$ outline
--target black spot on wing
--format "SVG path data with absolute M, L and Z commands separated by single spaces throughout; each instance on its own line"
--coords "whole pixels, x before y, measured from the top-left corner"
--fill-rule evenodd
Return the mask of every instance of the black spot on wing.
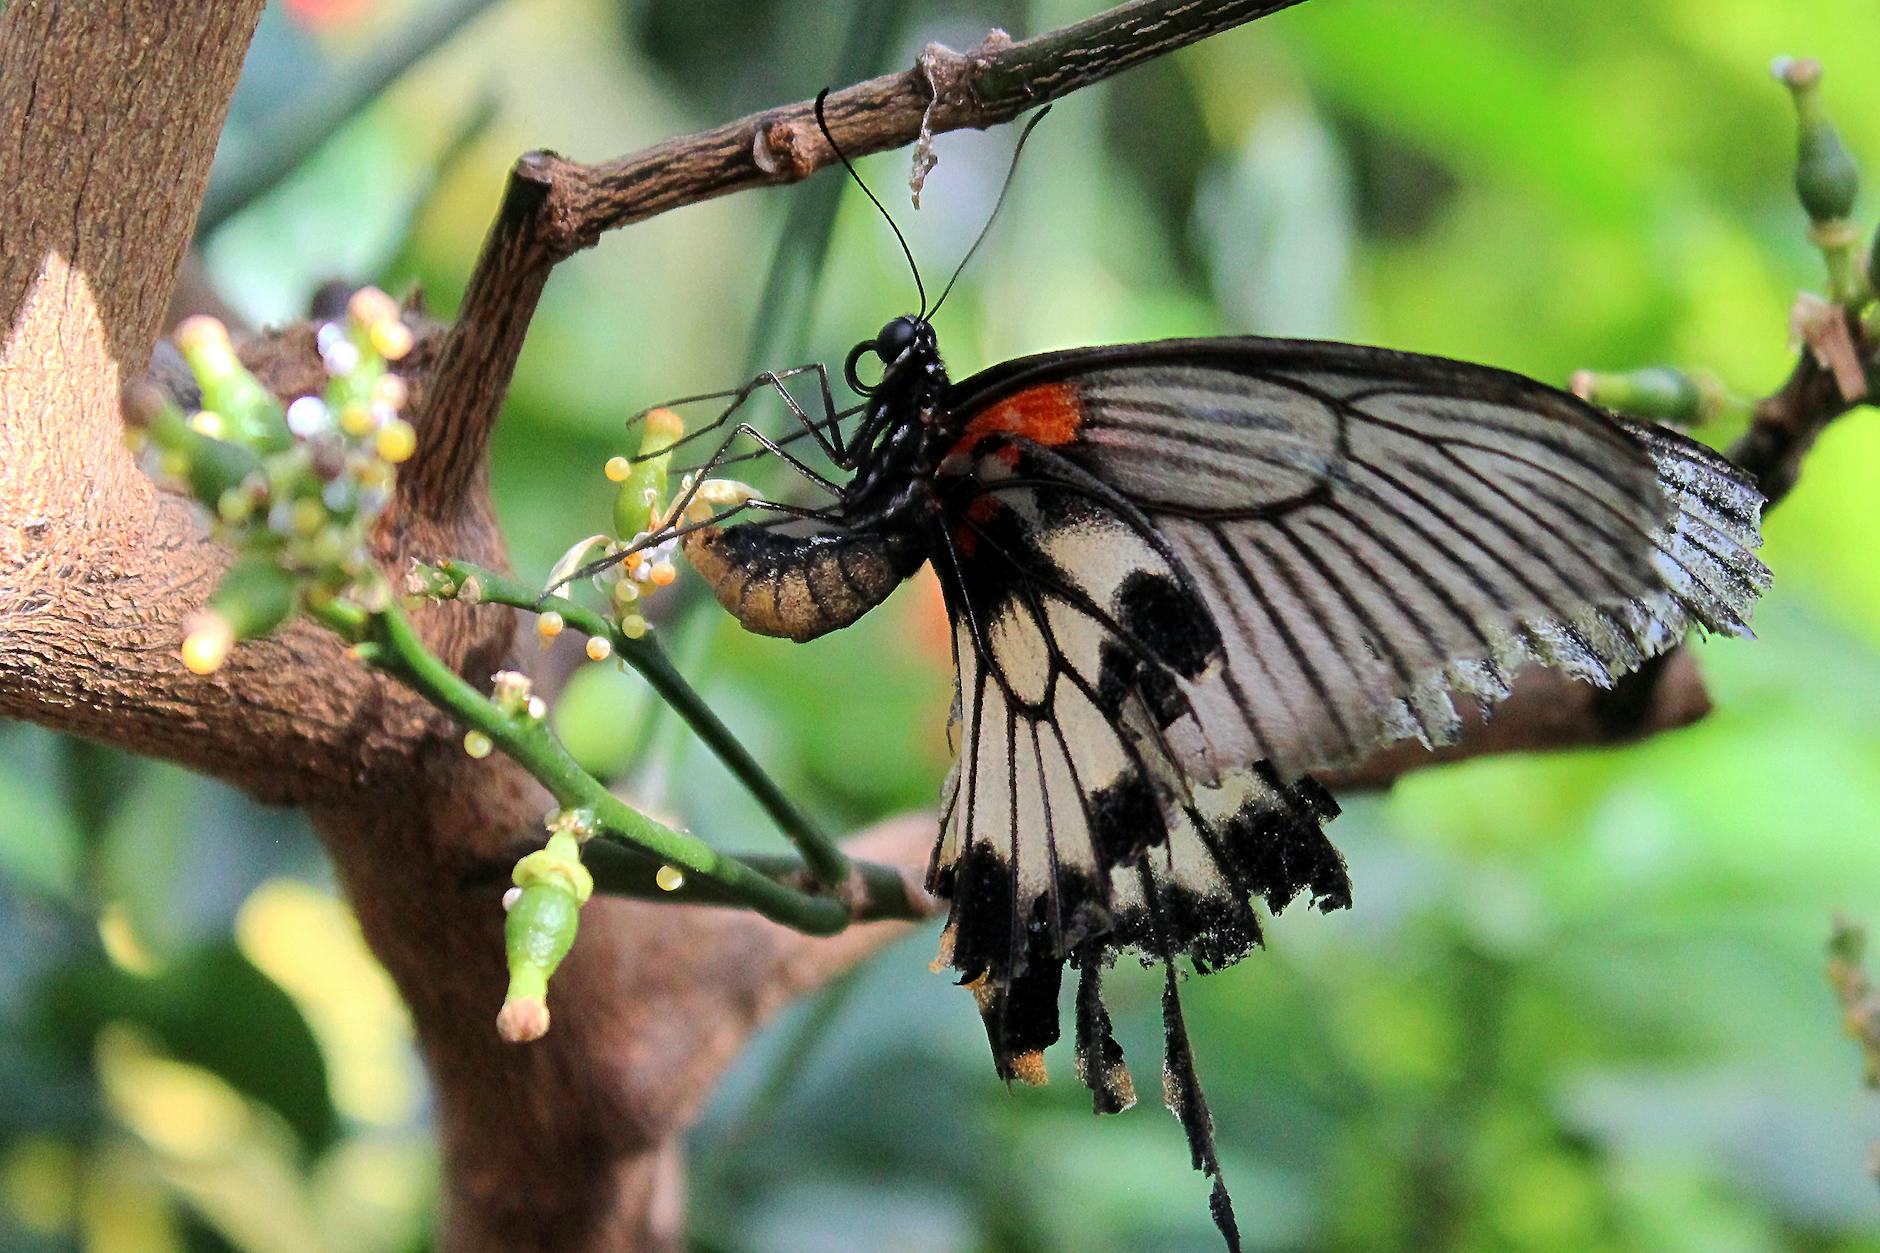
M 1151 785 L 1138 773 L 1128 772 L 1090 793 L 1088 808 L 1091 841 L 1101 865 L 1108 868 L 1131 863 L 1148 847 L 1162 842 L 1166 837 L 1166 825 L 1159 802 Z
M 983 843 L 969 844 L 957 861 L 937 874 L 935 888 L 948 894 L 955 903 L 952 914 L 956 929 L 953 963 L 965 983 L 989 972 L 1001 979 L 1011 977 L 1010 930 L 1017 908 L 1013 868 Z
M 1065 959 L 1051 959 L 1041 953 L 1034 955 L 1026 970 L 1002 985 L 989 979 L 975 991 L 998 1075 L 1008 1081 L 1021 1077 L 1014 1060 L 1024 1055 L 1040 1053 L 1060 1039 L 1059 995 Z
M 1120 625 L 1138 639 L 1174 672 L 1189 680 L 1199 676 L 1219 652 L 1222 640 L 1213 618 L 1202 599 L 1191 589 L 1171 576 L 1157 571 L 1137 570 L 1128 575 L 1116 592 L 1117 619 Z
M 1165 728 L 1192 712 L 1190 703 L 1165 668 L 1154 664 L 1145 665 L 1140 655 L 1112 637 L 1105 640 L 1100 648 L 1095 700 L 1101 709 L 1113 719 L 1120 718 L 1131 695 L 1139 695 L 1159 726 Z

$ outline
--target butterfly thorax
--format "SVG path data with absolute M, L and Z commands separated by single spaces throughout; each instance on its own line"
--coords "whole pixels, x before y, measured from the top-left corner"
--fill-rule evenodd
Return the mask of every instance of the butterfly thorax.
M 917 526 L 930 507 L 926 484 L 937 461 L 933 433 L 944 417 L 941 400 L 950 382 L 930 326 L 916 319 L 896 319 L 872 342 L 859 345 L 848 361 L 848 382 L 870 402 L 847 450 L 857 469 L 843 491 L 841 505 L 843 521 L 852 528 L 906 528 Z M 853 368 L 861 351 L 893 352 L 900 335 L 910 336 L 893 356 L 883 355 L 885 367 L 882 379 L 873 385 L 863 384 Z

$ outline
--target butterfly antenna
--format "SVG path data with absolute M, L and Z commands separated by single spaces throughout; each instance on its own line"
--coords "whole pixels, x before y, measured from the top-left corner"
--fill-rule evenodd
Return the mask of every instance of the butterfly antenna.
M 936 315 L 968 263 L 988 236 L 1011 187 L 1025 144 L 1032 132 L 1050 111 L 1051 106 L 1047 105 L 1028 122 L 1021 134 L 1014 151 L 1008 171 L 994 206 L 980 232 L 959 263 L 935 304 L 932 313 Z
M 910 246 L 890 213 L 863 180 L 850 159 L 836 142 L 826 121 L 825 101 L 830 89 L 824 88 L 816 97 L 814 105 L 815 116 L 822 135 L 852 178 L 885 219 L 896 237 L 908 262 L 916 285 L 921 311 L 918 317 L 924 320 L 927 315 L 927 305 L 924 286 Z

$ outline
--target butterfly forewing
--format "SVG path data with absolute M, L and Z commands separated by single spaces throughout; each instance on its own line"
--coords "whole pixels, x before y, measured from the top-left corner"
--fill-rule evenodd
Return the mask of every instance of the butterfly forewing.
M 967 480 L 990 476 L 997 461 L 1025 481 L 1083 472 L 1119 497 L 1112 514 L 1139 513 L 1200 599 L 1221 639 L 1225 666 L 1178 678 L 1208 747 L 1190 766 L 1205 774 L 1264 759 L 1286 776 L 1350 763 L 1393 738 L 1450 742 L 1462 725 L 1451 694 L 1492 703 L 1520 664 L 1536 659 L 1603 683 L 1698 625 L 1737 633 L 1767 574 L 1749 551 L 1761 498 L 1722 460 L 1678 436 L 1644 435 L 1569 396 L 1496 369 L 1341 345 L 1229 340 L 1187 341 L 1055 355 L 1007 364 L 955 389 L 963 433 L 948 468 Z

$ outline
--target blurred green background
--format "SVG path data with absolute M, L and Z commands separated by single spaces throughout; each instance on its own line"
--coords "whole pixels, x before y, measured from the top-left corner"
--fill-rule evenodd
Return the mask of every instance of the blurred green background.
M 1822 974 L 1831 915 L 1880 920 L 1880 421 L 1863 411 L 1834 427 L 1768 530 L 1776 587 L 1757 616 L 1760 641 L 1703 648 L 1719 710 L 1698 728 L 1623 752 L 1485 761 L 1416 776 L 1385 798 L 1351 798 L 1333 833 L 1352 863 L 1357 907 L 1330 918 L 1289 912 L 1260 957 L 1189 986 L 1190 1023 L 1249 1247 L 1371 1249 L 1880 1250 L 1880 1189 L 1867 1166 L 1880 1117 Z M 1248 331 L 1347 338 L 1466 357 L 1562 382 L 1576 366 L 1707 365 L 1748 394 L 1773 388 L 1792 359 L 1785 322 L 1794 291 L 1821 281 L 1790 186 L 1793 114 L 1766 66 L 1780 52 L 1824 57 L 1828 98 L 1851 146 L 1880 172 L 1880 9 L 1862 0 L 1718 4 L 1684 0 L 1315 0 L 1068 99 L 1038 133 L 1002 220 L 939 325 L 956 377 L 1012 354 L 1080 343 Z M 176 770 L 11 725 L 0 727 L 0 1249 L 388 1251 L 424 1244 L 436 1187 L 425 1091 L 399 1005 L 364 951 L 303 821 Z M 448 317 L 515 153 L 536 145 L 597 159 L 909 61 L 929 38 L 967 48 L 995 23 L 1021 35 L 1088 16 L 1096 1 L 510 0 L 490 6 L 268 194 L 207 234 L 201 252 L 218 292 L 256 323 L 293 319 L 322 280 L 418 283 Z M 1127 1250 L 1216 1248 L 1178 1128 L 1154 1103 L 1098 1123 L 1074 1083 L 1009 1095 L 993 1077 L 971 1000 L 929 971 L 930 929 L 775 1025 L 742 1062 L 692 1137 L 692 1231 L 706 1250 Z M 538 575 L 578 535 L 603 529 L 611 489 L 599 472 L 632 410 L 796 360 L 835 359 L 911 299 L 899 251 L 860 198 L 825 176 L 804 187 L 735 196 L 632 227 L 559 270 L 541 306 L 497 442 L 494 484 L 519 570 Z M 691 675 L 779 777 L 838 826 L 933 802 L 945 764 L 946 655 L 936 595 L 924 582 L 841 635 L 805 648 L 743 636 L 697 595 L 664 628 Z M 267 13 L 217 166 L 223 186 L 436 1 L 294 0 Z M 591 766 L 732 847 L 765 846 L 765 824 L 703 753 L 649 711 L 633 679 L 596 665 L 575 676 L 556 718 Z M 1009 133 L 946 135 L 919 214 L 907 208 L 905 152 L 862 162 L 935 276 L 961 254 L 992 203 L 1010 151 Z M 1149 1092 L 1159 1051 L 1155 976 L 1126 970 L 1111 981 L 1121 1036 Z

